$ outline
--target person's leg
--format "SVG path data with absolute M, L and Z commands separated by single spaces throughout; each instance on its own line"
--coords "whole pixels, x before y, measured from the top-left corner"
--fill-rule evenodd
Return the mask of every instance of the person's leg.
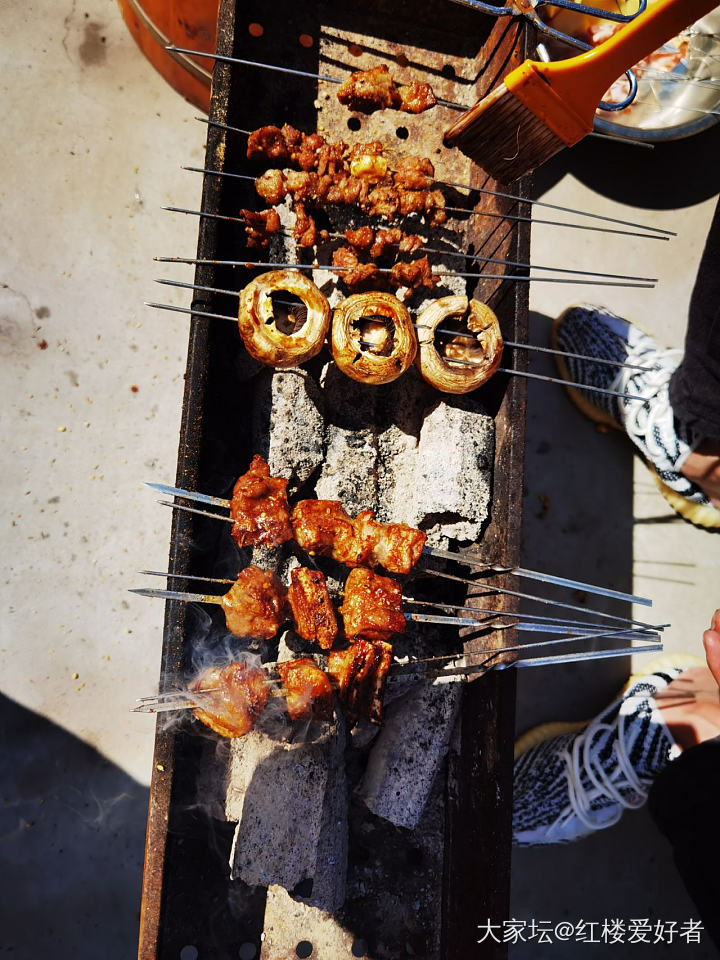
M 655 822 L 671 844 L 676 865 L 690 896 L 696 905 L 705 929 L 720 949 L 720 830 L 718 826 L 718 812 L 720 808 L 720 736 L 686 751 L 661 772 L 650 790 L 648 798 L 648 809 Z

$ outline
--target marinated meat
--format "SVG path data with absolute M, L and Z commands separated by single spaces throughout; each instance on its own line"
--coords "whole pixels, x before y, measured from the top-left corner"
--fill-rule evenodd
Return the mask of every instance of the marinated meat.
M 300 658 L 277 664 L 276 668 L 281 680 L 290 719 L 294 721 L 311 719 L 329 721 L 333 716 L 333 698 L 332 687 L 327 675 L 309 658 Z
M 193 713 L 200 721 L 221 736 L 232 738 L 242 737 L 250 731 L 265 708 L 269 695 L 269 687 L 264 669 L 241 662 L 233 662 L 222 668 L 214 667 L 206 670 L 188 687 L 192 693 L 201 694 L 197 699 L 201 705 L 195 708 Z
M 401 98 L 387 66 L 383 64 L 368 70 L 351 73 L 339 87 L 337 93 L 337 97 L 340 103 L 347 106 L 352 110 L 369 114 L 380 109 L 399 108 L 401 104 Z
M 424 242 L 423 238 L 415 234 L 404 234 L 399 243 L 399 251 L 402 253 L 406 253 L 411 254 L 415 252 L 423 246 Z
M 406 623 L 402 610 L 402 588 L 399 582 L 391 578 L 382 576 L 366 568 L 356 568 L 350 572 L 345 585 L 343 604 L 339 609 L 343 618 L 346 637 L 352 642 L 361 639 L 372 641 L 389 641 L 394 634 L 403 634 L 406 630 Z
M 445 210 L 446 200 L 441 190 L 428 191 L 425 197 L 425 214 L 429 217 L 429 221 L 432 226 L 438 226 L 446 222 L 447 218 L 447 214 Z
M 345 156 L 348 148 L 344 141 L 338 141 L 336 142 L 325 142 L 321 148 L 317 151 L 317 172 L 319 176 L 329 175 L 334 176 L 338 175 L 346 170 Z
M 390 276 L 391 280 L 394 284 L 412 289 L 417 289 L 424 287 L 431 290 L 435 287 L 437 280 L 433 274 L 427 256 L 408 262 L 397 262 L 392 268 Z
M 396 186 L 404 190 L 428 190 L 434 182 L 435 173 L 434 166 L 428 157 L 409 156 L 398 159 L 393 171 L 393 181 Z
M 271 125 L 262 127 L 251 132 L 248 137 L 247 154 L 248 159 L 264 159 L 274 164 L 283 165 L 290 160 L 290 156 L 287 143 L 282 131 L 277 127 Z
M 317 554 L 330 557 L 340 563 L 350 566 L 356 566 L 365 562 L 365 549 L 357 537 L 353 520 L 344 510 L 340 501 L 318 500 L 302 500 L 296 505 L 292 513 L 292 521 L 296 542 L 311 555 Z
M 234 486 L 230 507 L 230 515 L 233 520 L 232 535 L 239 547 L 264 545 L 274 547 L 293 537 L 286 491 L 287 480 L 271 477 L 268 465 L 261 456 L 255 455 L 247 472 L 239 477 Z
M 258 212 L 242 209 L 238 212 L 245 221 L 245 232 L 248 249 L 264 249 L 268 247 L 271 236 L 280 231 L 281 223 L 277 213 L 273 208 Z
M 394 217 L 400 207 L 400 194 L 393 186 L 378 186 L 368 192 L 367 198 L 363 205 L 363 208 L 367 214 L 385 217 L 389 219 Z
M 354 521 L 357 536 L 362 541 L 369 566 L 379 565 L 391 573 L 407 574 L 412 570 L 422 554 L 427 537 L 425 533 L 404 523 L 382 523 L 375 520 L 373 511 L 362 511 Z
M 302 202 L 315 199 L 317 192 L 319 180 L 318 175 L 313 172 L 298 171 L 288 170 L 286 174 L 287 192 L 291 194 L 295 202 L 300 201 Z
M 349 229 L 345 231 L 345 238 L 350 246 L 358 249 L 365 250 L 369 248 L 373 245 L 374 239 L 373 229 L 367 224 L 356 229 Z
M 272 169 L 264 172 L 261 176 L 256 179 L 255 184 L 256 191 L 261 198 L 267 203 L 272 206 L 279 204 L 282 202 L 287 192 L 287 185 L 285 177 L 282 171 L 277 169 Z
M 294 204 L 293 208 L 296 218 L 293 231 L 293 235 L 299 246 L 305 248 L 314 246 L 317 241 L 317 233 L 316 224 L 314 218 L 307 213 L 304 202 L 299 201 Z
M 339 700 L 349 721 L 354 722 L 361 717 L 375 723 L 381 723 L 384 692 L 387 675 L 392 663 L 392 647 L 385 642 L 376 643 L 360 640 L 342 651 L 332 651 L 328 658 L 328 673 L 334 680 L 337 686 Z
M 337 623 L 324 575 L 321 571 L 301 567 L 291 570 L 291 583 L 288 589 L 288 600 L 293 616 L 296 632 L 303 638 L 311 642 L 316 642 L 323 649 L 328 650 L 332 648 L 338 631 Z
M 437 101 L 430 85 L 425 82 L 414 81 L 406 85 L 399 85 L 397 89 L 400 100 L 400 109 L 404 112 L 418 114 L 436 105 Z
M 406 216 L 415 213 L 424 213 L 426 208 L 426 195 L 425 191 L 417 190 L 401 190 L 399 193 L 399 209 L 402 216 Z
M 361 263 L 354 250 L 349 247 L 341 247 L 333 251 L 332 260 L 333 265 L 341 268 L 340 276 L 344 284 L 349 288 L 353 289 L 366 286 L 377 281 L 379 270 L 375 263 Z
M 240 571 L 236 582 L 222 598 L 222 606 L 225 613 L 227 629 L 236 636 L 269 639 L 276 635 L 281 626 L 287 619 L 287 590 L 273 572 L 250 566 Z
M 360 178 L 354 177 L 349 176 L 343 176 L 333 182 L 326 193 L 325 199 L 327 203 L 350 206 L 363 203 L 367 197 L 369 188 L 369 182 Z

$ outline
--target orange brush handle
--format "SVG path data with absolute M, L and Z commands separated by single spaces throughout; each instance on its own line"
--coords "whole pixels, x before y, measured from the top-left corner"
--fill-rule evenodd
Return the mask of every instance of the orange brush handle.
M 541 91 L 549 85 L 557 97 L 556 103 L 543 104 L 542 117 L 550 128 L 568 144 L 575 143 L 591 130 L 598 103 L 609 86 L 629 68 L 687 27 L 717 7 L 718 0 L 657 0 L 644 12 L 598 47 L 567 60 L 549 63 L 527 61 L 505 78 L 505 85 L 533 111 L 539 99 L 545 99 Z

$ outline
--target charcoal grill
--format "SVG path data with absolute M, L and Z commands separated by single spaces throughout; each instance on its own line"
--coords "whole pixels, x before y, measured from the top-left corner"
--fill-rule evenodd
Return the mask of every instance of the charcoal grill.
M 515 688 L 514 671 L 491 672 L 464 685 L 457 744 L 442 774 L 439 794 L 445 819 L 436 825 L 444 835 L 442 863 L 429 870 L 415 835 L 373 822 L 373 842 L 387 853 L 381 859 L 382 877 L 364 901 L 348 901 L 342 916 L 357 940 L 356 949 L 374 957 L 413 955 L 427 958 L 502 957 L 504 945 L 477 943 L 479 922 L 507 917 L 509 897 L 511 786 Z M 481 96 L 526 56 L 525 26 L 516 20 L 495 20 L 441 0 L 385 0 L 259 4 L 223 0 L 219 13 L 218 54 L 265 60 L 316 72 L 344 63 L 356 69 L 382 62 L 411 67 L 414 76 L 428 78 L 439 95 L 453 101 L 461 89 L 470 99 Z M 185 722 L 167 727 L 160 721 L 157 728 L 149 808 L 139 947 L 140 960 L 178 960 L 184 947 L 194 947 L 199 958 L 235 959 L 254 944 L 260 958 L 266 895 L 263 888 L 246 889 L 228 878 L 227 854 L 233 829 L 199 810 L 194 800 L 204 744 Z M 211 491 L 243 471 L 252 454 L 248 412 L 254 403 L 253 380 L 238 381 L 237 360 L 242 347 L 233 325 L 201 317 L 201 312 L 234 313 L 238 303 L 225 295 L 199 292 L 193 303 L 177 473 L 178 487 Z M 520 538 L 526 388 L 520 377 L 495 376 L 480 392 L 484 405 L 494 417 L 496 436 L 491 517 L 474 554 L 487 561 L 517 564 Z M 217 61 L 214 71 L 210 119 L 248 129 L 267 123 L 290 123 L 304 130 L 315 130 L 318 92 L 312 83 L 281 75 L 263 75 Z M 497 185 L 458 153 L 436 152 L 443 129 L 456 115 L 433 112 L 415 117 L 386 111 L 372 117 L 358 136 L 388 140 L 407 137 L 413 153 L 430 155 L 442 179 L 493 188 Z M 425 871 L 434 879 L 435 911 L 411 929 L 373 929 L 374 904 L 402 888 L 402 878 Z M 178 512 L 173 519 L 169 570 L 173 573 L 204 573 L 225 526 Z M 528 224 L 475 216 L 462 226 L 465 246 L 485 255 L 529 262 Z M 492 304 L 508 340 L 527 342 L 528 285 L 481 279 L 474 295 Z M 161 690 L 180 682 L 187 664 L 188 607 L 172 601 L 167 604 L 161 666 Z M 202 217 L 199 228 L 198 258 L 237 259 L 244 251 L 234 225 Z M 245 141 L 219 126 L 209 127 L 205 167 L 218 170 L 243 170 Z M 231 216 L 248 201 L 247 189 L 233 180 L 205 175 L 201 209 Z M 320 100 L 325 127 L 338 137 L 346 136 L 348 113 L 333 100 Z M 225 289 L 233 282 L 227 268 L 204 263 L 196 269 L 196 284 Z M 524 204 L 484 193 L 476 209 L 498 214 L 527 212 Z M 368 855 L 353 828 L 350 838 L 351 863 Z M 515 610 L 516 598 L 497 598 L 498 610 Z M 247 30 L 250 22 L 265 28 L 260 39 Z M 299 928 L 297 943 L 310 940 Z

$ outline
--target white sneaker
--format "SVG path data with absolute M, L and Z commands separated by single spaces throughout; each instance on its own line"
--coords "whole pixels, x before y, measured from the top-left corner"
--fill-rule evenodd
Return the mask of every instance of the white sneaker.
M 652 781 L 680 751 L 669 732 L 654 699 L 683 670 L 670 667 L 634 680 L 625 695 L 614 702 L 579 732 L 568 732 L 537 742 L 516 759 L 514 775 L 513 840 L 518 846 L 568 842 L 616 824 L 626 809 L 636 809 L 644 804 Z M 535 740 L 561 725 L 548 723 L 527 736 Z M 577 729 L 578 724 L 568 724 L 564 729 Z
M 695 438 L 675 419 L 669 399 L 670 380 L 682 358 L 683 350 L 665 350 L 633 324 L 601 307 L 584 304 L 568 308 L 554 322 L 550 338 L 555 349 L 647 368 L 641 370 L 567 357 L 556 357 L 558 368 L 564 379 L 644 398 L 645 402 L 624 399 L 571 387 L 566 388 L 571 398 L 581 411 L 595 421 L 625 431 L 653 473 L 661 491 L 673 508 L 686 519 L 705 527 L 720 527 L 720 511 L 713 507 L 702 490 L 679 472 L 685 460 L 703 438 Z

